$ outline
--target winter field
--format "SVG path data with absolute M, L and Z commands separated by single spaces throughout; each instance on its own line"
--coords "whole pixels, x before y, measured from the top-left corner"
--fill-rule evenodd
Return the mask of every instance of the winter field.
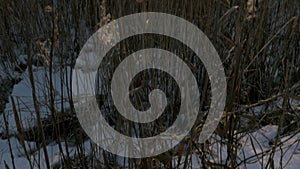
M 247 169 L 298 169 L 300 165 L 300 34 L 300 2 L 296 0 L 283 1 L 279 0 L 244 0 L 174 1 L 168 0 L 156 1 L 140 0 L 124 1 L 90 0 L 82 2 L 76 1 L 43 1 L 29 0 L 25 1 L 3 0 L 0 5 L 0 168 L 11 169 L 86 168 L 84 169 L 101 168 L 127 169 L 139 168 L 218 169 L 236 168 Z M 170 150 L 159 155 L 143 158 L 129 158 L 116 155 L 104 149 L 91 140 L 84 130 L 76 114 L 74 107 L 78 106 L 81 98 L 74 98 L 74 66 L 82 48 L 91 35 L 110 22 L 123 16 L 141 12 L 163 12 L 183 18 L 201 29 L 216 49 L 220 57 L 227 81 L 225 108 L 217 127 L 209 139 L 201 144 L 199 135 L 207 117 L 211 103 L 212 87 L 206 68 L 195 56 L 195 52 L 177 39 L 155 34 L 140 34 L 124 39 L 108 51 L 97 71 L 97 78 L 95 79 L 97 104 L 104 118 L 116 131 L 133 138 L 156 136 L 170 127 L 178 117 L 178 111 L 183 103 L 179 100 L 186 93 L 180 93 L 176 81 L 165 74 L 156 70 L 146 70 L 134 77 L 128 89 L 130 102 L 139 110 L 147 110 L 151 105 L 148 95 L 153 89 L 159 89 L 165 93 L 167 107 L 156 121 L 144 124 L 130 121 L 119 114 L 112 99 L 111 83 L 115 69 L 127 56 L 144 48 L 157 48 L 166 50 L 176 55 L 188 65 L 196 80 L 200 92 L 199 111 L 196 121 L 188 135 L 178 144 Z M 109 46 L 115 34 L 119 28 L 113 27 L 102 37 Z M 98 61 L 89 60 L 92 64 Z

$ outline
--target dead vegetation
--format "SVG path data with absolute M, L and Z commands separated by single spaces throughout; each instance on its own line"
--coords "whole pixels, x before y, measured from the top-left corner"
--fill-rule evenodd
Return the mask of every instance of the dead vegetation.
M 202 168 L 241 168 L 253 159 L 240 160 L 238 154 L 241 147 L 240 142 L 241 138 L 264 126 L 271 124 L 278 126 L 278 132 L 272 143 L 273 147 L 261 154 L 257 153 L 258 157 L 265 156 L 270 158 L 261 165 L 267 168 L 275 168 L 273 158 L 276 151 L 276 147 L 281 145 L 280 138 L 286 135 L 291 135 L 299 133 L 299 105 L 292 104 L 291 101 L 299 101 L 300 90 L 299 19 L 300 4 L 298 0 L 250 0 L 246 1 L 234 0 L 204 1 L 194 0 L 188 1 L 184 0 L 176 1 L 169 0 L 157 1 L 146 0 L 128 1 L 119 0 L 111 1 L 99 0 L 77 1 L 47 1 L 27 0 L 22 2 L 14 0 L 2 0 L 0 7 L 0 48 L 1 64 L 8 69 L 17 66 L 19 53 L 28 55 L 28 70 L 31 75 L 32 95 L 36 96 L 32 66 L 43 66 L 49 72 L 60 71 L 62 75 L 66 74 L 66 65 L 73 66 L 80 51 L 85 42 L 96 30 L 112 20 L 132 13 L 152 11 L 169 13 L 184 18 L 199 27 L 208 37 L 214 45 L 220 56 L 224 66 L 228 83 L 226 108 L 222 119 L 213 137 L 204 144 L 198 144 L 197 138 L 210 103 L 210 85 L 208 76 L 202 63 L 195 63 L 192 51 L 185 46 L 168 37 L 152 35 L 141 35 L 130 38 L 119 44 L 108 55 L 112 56 L 111 64 L 112 68 L 123 58 L 134 51 L 148 47 L 158 47 L 174 52 L 184 59 L 187 64 L 194 68 L 194 72 L 201 90 L 201 110 L 204 114 L 199 118 L 191 134 L 172 150 L 160 155 L 143 159 L 126 159 L 120 164 L 117 156 L 105 151 L 100 151 L 96 145 L 91 144 L 93 151 L 86 155 L 84 148 L 85 135 L 73 114 L 66 109 L 65 103 L 61 103 L 61 112 L 57 111 L 54 105 L 55 94 L 51 75 L 46 83 L 49 87 L 46 92 L 49 99 L 48 105 L 50 109 L 49 116 L 45 119 L 40 116 L 40 103 L 38 99 L 34 99 L 34 112 L 37 116 L 37 125 L 29 130 L 23 130 L 18 114 L 18 108 L 14 107 L 14 113 L 19 133 L 15 134 L 25 151 L 25 155 L 32 168 L 40 165 L 30 157 L 30 152 L 26 150 L 25 141 L 33 141 L 38 143 L 38 148 L 43 148 L 45 159 L 50 159 L 46 147 L 52 141 L 58 143 L 62 161 L 52 166 L 47 162 L 47 168 L 78 168 L 80 163 L 80 168 L 137 168 L 189 168 L 192 154 L 196 154 L 201 160 Z M 115 129 L 126 133 L 134 124 L 111 115 L 113 110 L 108 105 L 112 102 L 106 101 L 109 89 L 98 98 L 100 109 L 104 110 L 108 119 Z M 148 125 L 139 125 L 138 130 L 143 130 L 142 135 L 154 135 L 171 125 L 174 120 L 165 114 L 160 120 Z M 147 98 L 143 98 L 144 94 L 155 88 L 148 82 L 143 82 L 141 77 L 136 79 L 136 84 L 132 84 L 131 89 L 134 93 L 132 97 L 140 99 L 138 104 L 147 107 Z M 63 147 L 62 143 L 67 143 L 72 134 L 78 137 L 74 143 L 78 153 L 72 157 L 68 151 L 68 146 Z M 66 93 L 58 97 L 67 101 L 71 107 L 74 104 L 71 97 L 71 87 Z M 219 154 L 214 154 L 210 147 L 220 143 L 219 151 L 227 151 L 227 156 L 223 157 Z M 178 93 L 170 93 L 170 102 L 176 104 L 170 110 L 177 111 L 179 102 L 171 98 L 176 98 Z M 156 85 L 169 92 L 177 90 L 169 89 L 170 84 L 164 84 L 165 80 Z M 70 87 L 73 81 L 66 75 L 61 84 L 67 82 Z M 147 71 L 143 74 L 150 80 L 156 75 Z M 35 58 L 39 58 L 43 64 L 36 65 L 32 62 Z M 2 135 L 3 139 L 10 139 L 9 132 Z M 7 66 L 6 62 L 14 64 Z M 213 159 L 216 155 L 220 159 Z M 110 74 L 104 74 L 109 78 Z M 163 123 L 167 120 L 168 124 Z M 263 107 L 257 110 L 259 106 Z

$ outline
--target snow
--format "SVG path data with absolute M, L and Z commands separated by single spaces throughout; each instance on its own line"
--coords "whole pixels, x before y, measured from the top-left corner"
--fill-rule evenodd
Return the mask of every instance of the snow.
M 268 144 L 276 137 L 278 126 L 274 125 L 269 125 L 263 127 L 260 129 L 241 138 L 240 145 L 242 146 L 238 151 L 238 163 L 242 162 L 240 166 L 241 168 L 254 169 L 261 168 L 265 168 L 269 159 L 270 155 L 270 151 L 273 146 Z M 293 136 L 287 136 L 280 139 L 278 143 L 283 143 L 277 147 L 273 159 L 275 168 L 280 168 L 280 162 L 285 168 L 292 169 L 298 169 L 300 165 L 300 144 L 299 146 L 300 133 Z M 217 135 L 213 135 L 210 140 L 211 144 L 212 142 L 211 148 L 212 152 L 215 156 L 211 160 L 212 163 L 218 163 L 225 164 L 225 160 L 227 157 L 227 149 L 226 145 L 220 143 L 220 139 Z M 188 156 L 190 161 L 189 168 L 202 168 L 200 155 L 193 153 Z M 180 162 L 179 168 L 183 168 L 184 166 L 185 157 L 183 155 Z M 177 167 L 178 161 L 178 157 L 173 159 L 173 165 Z M 246 159 L 246 163 L 242 161 Z M 266 153 L 262 156 L 262 153 Z
M 270 153 L 268 153 L 261 158 L 257 158 L 257 154 L 264 152 L 268 152 L 267 151 L 272 149 L 272 145 L 269 144 L 270 141 L 274 141 L 274 139 L 277 133 L 278 126 L 270 125 L 264 127 L 253 133 L 243 138 L 241 142 L 244 146 L 240 155 L 240 159 L 246 159 L 251 158 L 252 163 L 247 163 L 247 168 L 252 169 L 261 168 L 265 168 L 270 157 Z M 280 162 L 285 168 L 294 169 L 298 169 L 300 165 L 300 155 L 296 152 L 300 150 L 299 140 L 300 136 L 300 132 L 294 136 L 287 136 L 280 139 L 278 144 L 282 143 L 280 146 L 276 147 L 274 157 L 273 157 L 275 168 L 280 168 Z
M 188 168 L 200 168 L 202 167 L 201 160 L 197 154 L 193 153 L 194 154 L 190 154 L 188 157 L 189 163 Z M 184 167 L 184 163 L 186 159 L 186 156 L 182 156 L 180 161 L 179 164 L 179 165 L 178 164 L 178 157 L 174 158 L 172 161 L 172 165 L 175 166 L 179 166 L 178 169 L 183 169 Z
M 0 159 L 0 168 L 5 168 L 5 165 L 4 160 L 10 168 L 13 168 L 13 164 L 12 161 L 15 163 L 16 168 L 30 168 L 30 165 L 22 147 L 20 143 L 15 137 L 11 137 L 10 140 L 12 147 L 13 160 L 12 160 L 11 155 L 8 144 L 8 140 L 0 140 L 0 150 L 1 154 Z M 44 153 L 43 149 L 37 150 L 35 143 L 31 142 L 26 142 L 25 140 L 26 149 L 29 153 L 31 155 L 30 158 L 31 162 L 34 164 L 33 168 L 46 168 L 46 165 L 44 157 Z M 65 143 L 61 143 L 62 148 L 64 152 L 61 153 L 58 146 L 58 144 L 54 144 L 50 145 L 47 146 L 47 150 L 51 166 L 53 166 L 58 163 L 61 163 L 62 159 L 62 158 L 61 154 L 66 154 L 66 147 Z M 71 146 L 69 144 L 68 149 L 70 156 L 74 156 L 78 152 L 76 148 L 77 147 Z M 90 145 L 90 141 L 86 141 L 83 145 L 84 147 L 88 147 Z M 90 153 L 90 149 L 86 149 L 86 154 Z
M 24 128 L 29 128 L 35 124 L 36 115 L 34 105 L 32 94 L 32 89 L 28 73 L 28 68 L 21 76 L 22 80 L 14 86 L 13 91 L 11 95 L 14 99 L 19 115 L 23 124 Z M 50 99 L 49 94 L 49 74 L 44 68 L 40 67 L 34 67 L 34 72 L 33 74 L 35 82 L 36 96 L 38 100 L 39 104 L 39 108 L 41 113 L 42 118 L 48 116 L 50 111 L 49 108 Z M 62 108 L 60 106 L 61 98 L 61 94 L 63 94 L 65 99 L 67 96 L 67 91 L 68 87 L 67 86 L 66 81 L 64 81 L 63 90 L 62 90 L 60 82 L 61 82 L 60 71 L 55 71 L 57 72 L 53 72 L 53 86 L 55 95 L 55 106 L 58 111 Z M 12 101 L 10 98 L 9 101 L 6 105 L 6 109 L 4 110 L 6 117 L 7 115 L 7 120 L 9 124 L 9 128 L 12 133 L 16 132 L 16 125 L 14 116 L 13 111 Z M 0 124 L 3 124 L 5 123 L 2 115 L 0 118 Z M 68 79 L 70 76 L 70 68 L 68 68 L 66 73 L 68 73 Z M 3 133 L 4 129 L 2 125 L 0 129 L 0 133 Z M 69 106 L 67 101 L 65 103 L 65 109 Z
M 27 55 L 19 55 L 18 60 L 19 60 L 19 64 L 27 64 Z
M 278 126 L 274 125 L 267 125 L 251 133 L 242 133 L 239 140 L 240 146 L 238 150 L 238 163 L 241 162 L 240 167 L 250 169 L 265 168 L 269 159 L 272 148 L 277 134 Z M 23 124 L 24 128 L 29 128 L 36 124 L 36 117 L 33 104 L 32 91 L 27 69 L 21 76 L 22 80 L 18 84 L 14 86 L 13 91 L 11 95 L 16 103 L 20 118 Z M 275 168 L 279 168 L 281 164 L 286 168 L 291 169 L 298 169 L 300 165 L 300 147 L 299 143 L 300 137 L 300 132 L 294 135 L 290 135 L 280 138 L 273 157 Z M 13 136 L 9 138 L 12 146 L 10 151 L 8 139 L 0 139 L 0 168 L 5 168 L 5 161 L 10 168 L 13 168 L 13 162 L 17 168 L 30 168 L 29 163 L 22 146 L 17 138 Z M 38 67 L 34 67 L 34 76 L 36 89 L 36 93 L 39 103 L 40 109 L 42 113 L 42 117 L 46 117 L 49 113 L 49 96 L 48 92 L 49 86 L 48 82 L 49 74 L 44 68 Z M 225 164 L 226 157 L 228 156 L 226 144 L 221 143 L 219 136 L 214 135 L 209 139 L 211 152 L 211 162 L 215 162 Z M 62 78 L 59 71 L 53 71 L 53 86 L 55 90 L 55 106 L 57 110 L 60 110 L 61 95 L 67 96 L 67 87 L 66 80 L 63 80 L 64 84 L 62 89 L 60 83 Z M 37 150 L 36 143 L 25 141 L 26 149 L 31 152 L 30 160 L 34 164 L 34 168 L 41 168 L 46 168 L 44 157 L 44 153 L 42 149 Z M 62 156 L 57 143 L 54 142 L 46 146 L 49 155 L 49 159 L 52 166 L 62 162 Z M 9 133 L 17 132 L 12 106 L 11 99 L 6 105 L 5 113 L 9 124 Z M 196 150 L 188 156 L 189 164 L 189 168 L 201 168 L 201 159 Z M 277 105 L 281 107 L 282 99 L 274 100 L 274 106 L 269 106 L 267 110 L 264 105 L 258 106 L 253 108 L 255 114 L 259 114 L 264 111 L 268 111 Z M 89 140 L 83 143 L 84 151 L 86 155 L 96 151 Z M 68 145 L 70 156 L 73 156 L 79 153 L 76 146 Z M 0 133 L 3 134 L 5 130 L 4 120 L 1 114 L 0 121 Z M 128 159 L 118 156 L 117 161 L 120 165 L 126 164 Z M 290 99 L 290 104 L 298 109 L 300 102 L 295 100 Z M 98 159 L 103 163 L 102 149 L 97 149 L 99 155 Z M 179 168 L 183 168 L 184 162 L 186 157 L 182 156 L 180 161 Z M 70 78 L 71 72 L 70 68 L 67 68 L 67 71 L 63 73 L 64 77 L 67 72 L 67 78 Z M 174 157 L 172 163 L 176 167 L 178 163 L 178 157 Z M 66 154 L 66 145 L 62 141 L 63 154 Z M 3 71 L 0 65 L 0 73 Z M 66 101 L 65 107 L 69 106 Z M 11 152 L 14 158 L 11 158 Z
M 13 156 L 14 156 L 13 162 L 14 162 L 16 167 L 19 168 L 16 166 L 22 166 L 22 168 L 30 168 L 28 161 L 26 158 L 26 157 L 21 156 L 21 154 L 19 150 L 21 150 L 23 149 L 16 138 L 11 138 L 10 140 L 12 147 Z M 0 167 L 1 168 L 5 168 L 4 161 L 11 167 L 9 168 L 13 168 L 12 163 L 11 153 L 9 149 L 8 142 L 8 140 L 0 140 L 0 149 L 1 155 L 0 160 L 1 158 Z

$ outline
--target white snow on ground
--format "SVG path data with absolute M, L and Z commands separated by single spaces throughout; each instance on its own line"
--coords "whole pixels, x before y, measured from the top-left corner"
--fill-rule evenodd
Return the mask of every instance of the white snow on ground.
M 272 145 L 268 145 L 270 141 L 274 141 L 277 132 L 278 126 L 274 125 L 265 126 L 258 130 L 243 137 L 240 142 L 241 146 L 238 151 L 238 163 L 241 162 L 240 168 L 251 169 L 265 168 L 269 159 L 270 155 L 270 150 L 272 149 Z M 278 144 L 281 144 L 276 149 L 273 159 L 275 168 L 280 168 L 281 164 L 287 169 L 299 169 L 300 163 L 300 144 L 299 146 L 300 133 L 294 135 L 288 136 L 281 138 Z M 227 157 L 227 148 L 225 144 L 221 145 L 218 136 L 215 135 L 214 134 L 210 140 L 213 144 L 211 150 L 215 156 L 212 158 L 211 162 L 216 163 L 220 163 L 224 164 Z M 200 155 L 194 153 L 188 157 L 190 161 L 189 168 L 202 168 Z M 179 168 L 183 168 L 184 166 L 185 157 L 183 156 L 181 159 Z M 173 163 L 176 167 L 178 163 L 178 158 L 174 158 Z M 245 160 L 246 158 L 246 162 L 242 162 Z
M 9 145 L 8 140 L 1 140 L 0 138 L 0 150 L 1 154 L 0 159 L 1 160 L 0 164 L 0 168 L 5 168 L 5 162 L 11 168 L 13 168 L 13 161 L 15 164 L 16 168 L 30 168 L 30 165 L 26 156 L 23 148 L 19 142 L 15 137 L 11 137 L 10 140 L 12 147 L 11 146 L 13 156 L 12 160 L 11 152 L 8 145 Z M 47 168 L 46 165 L 45 160 L 44 153 L 43 149 L 36 151 L 36 144 L 31 142 L 25 142 L 27 152 L 30 154 L 30 160 L 33 165 L 35 165 L 32 167 L 37 169 L 41 168 Z M 50 163 L 52 167 L 56 164 L 62 162 L 62 158 L 61 153 L 59 149 L 58 144 L 52 144 L 47 146 L 47 150 L 49 158 Z M 71 157 L 78 153 L 76 147 L 68 145 L 68 151 Z M 63 149 L 63 153 L 66 154 L 66 148 L 65 143 L 61 143 L 62 149 Z M 82 145 L 85 147 L 89 147 L 90 143 L 91 142 L 87 141 Z M 90 151 L 90 149 L 86 148 L 88 149 L 84 149 L 87 155 Z
M 21 156 L 21 152 L 23 148 L 21 146 L 16 138 L 11 138 L 10 141 L 12 146 L 11 148 L 13 153 L 12 153 L 14 158 L 13 161 L 14 162 L 16 167 L 26 168 L 30 168 L 28 161 L 26 158 Z M 0 139 L 0 151 L 1 155 L 0 157 L 1 161 L 0 164 L 0 168 L 5 168 L 5 162 L 11 167 L 9 168 L 13 168 L 12 161 L 11 153 L 10 152 L 8 140 L 4 140 Z
M 252 169 L 261 168 L 265 168 L 270 157 L 269 153 L 268 153 L 262 157 L 262 153 L 272 149 L 277 132 L 279 126 L 272 125 L 268 125 L 270 126 L 265 126 L 257 131 L 250 134 L 244 137 L 241 142 L 243 146 L 242 151 L 240 151 L 239 157 L 242 159 L 248 159 L 249 163 L 246 164 L 246 168 Z M 294 169 L 298 169 L 300 165 L 300 155 L 296 153 L 300 150 L 299 140 L 300 132 L 294 136 L 287 136 L 282 138 L 278 141 L 279 146 L 277 146 L 275 154 L 273 158 L 275 164 L 275 168 L 279 168 L 281 166 L 280 162 L 284 168 Z
M 22 123 L 25 128 L 29 128 L 35 124 L 36 115 L 34 107 L 32 93 L 32 89 L 28 73 L 27 69 L 21 76 L 23 80 L 14 86 L 13 91 L 11 95 L 14 99 Z M 48 116 L 50 111 L 49 106 L 50 101 L 49 92 L 49 73 L 46 73 L 45 69 L 40 67 L 34 67 L 34 75 L 36 94 L 39 103 L 39 107 L 42 117 Z M 61 80 L 60 73 L 61 72 L 57 71 L 53 73 L 53 85 L 55 96 L 55 106 L 57 110 L 60 110 L 61 96 L 62 92 L 61 87 Z M 5 113 L 9 126 L 10 132 L 16 132 L 16 127 L 15 120 L 13 112 L 12 100 L 10 98 L 8 103 L 6 104 Z M 0 116 L 0 134 L 5 130 L 4 125 L 4 121 L 3 116 Z M 64 97 L 67 98 L 67 85 L 65 80 L 63 87 Z M 66 109 L 69 106 L 67 101 L 64 105 Z M 67 71 L 70 72 L 70 69 L 68 67 Z M 70 76 L 69 72 L 68 79 Z
M 246 163 L 242 163 L 241 168 L 246 168 L 253 169 L 265 167 L 269 158 L 269 153 L 272 148 L 272 144 L 276 135 L 279 126 L 272 125 L 268 125 L 252 133 L 245 134 L 240 141 L 241 146 L 238 151 L 239 163 L 247 158 Z M 29 127 L 35 124 L 35 115 L 34 111 L 31 87 L 27 69 L 22 76 L 22 81 L 16 85 L 14 87 L 12 94 L 18 109 L 19 115 L 22 122 L 25 127 Z M 279 167 L 281 163 L 286 169 L 298 169 L 300 165 L 300 144 L 299 146 L 300 133 L 294 135 L 286 136 L 280 139 L 274 158 L 275 168 Z M 29 164 L 22 147 L 18 140 L 14 137 L 10 137 L 11 147 L 11 151 L 8 143 L 8 139 L 4 140 L 0 139 L 0 168 L 5 168 L 5 161 L 10 168 L 12 168 L 14 162 L 17 168 L 30 168 Z M 43 68 L 38 68 L 34 67 L 34 76 L 38 100 L 40 104 L 40 108 L 43 116 L 47 115 L 50 108 L 46 106 L 49 101 L 47 90 L 49 87 L 47 82 L 49 77 L 49 74 L 45 72 Z M 212 144 L 211 150 L 214 155 L 212 159 L 216 162 L 225 163 L 224 161 L 227 156 L 226 144 L 220 144 L 218 136 L 214 135 L 210 140 Z M 54 165 L 60 162 L 62 158 L 57 144 L 52 142 L 47 148 L 51 164 Z M 34 168 L 39 168 L 39 163 L 41 168 L 45 168 L 44 153 L 42 149 L 35 151 L 31 151 L 34 153 L 30 156 L 30 160 L 35 164 Z M 12 102 L 11 101 L 6 105 L 5 114 L 8 120 L 10 132 L 16 132 L 16 126 L 12 110 Z M 60 83 L 61 79 L 59 71 L 53 73 L 54 88 L 56 91 L 56 107 L 59 111 L 59 103 L 61 92 Z M 194 153 L 189 156 L 189 168 L 201 168 L 201 159 L 197 153 Z M 36 144 L 31 142 L 26 142 L 26 148 L 30 153 L 30 150 L 36 150 Z M 91 145 L 89 141 L 84 142 L 85 153 L 88 154 L 91 152 Z M 3 116 L 1 114 L 0 121 L 0 134 L 5 131 Z M 69 147 L 69 152 L 71 156 L 77 153 L 76 147 Z M 124 158 L 120 157 L 117 160 L 120 165 L 124 164 Z M 180 168 L 183 168 L 185 157 L 183 156 L 180 162 Z M 172 164 L 177 165 L 178 160 L 175 156 Z M 255 108 L 258 112 L 262 110 L 263 106 L 259 106 Z M 67 89 L 65 84 L 64 87 L 64 95 L 67 96 Z M 295 101 L 290 102 L 299 107 L 299 102 Z M 65 154 L 66 148 L 64 143 L 61 143 Z M 99 157 L 100 161 L 103 161 L 102 157 Z M 266 152 L 262 157 L 262 153 Z M 13 160 L 11 155 L 12 150 Z
M 20 119 L 24 129 L 32 127 L 36 124 L 36 115 L 34 107 L 32 93 L 32 89 L 27 69 L 21 76 L 22 80 L 14 86 L 13 91 L 11 95 L 14 99 Z M 0 139 L 0 168 L 5 168 L 5 163 L 11 168 L 13 168 L 13 163 L 15 163 L 16 168 L 30 168 L 28 160 L 25 154 L 24 150 L 19 141 L 16 137 L 10 137 L 10 139 Z M 49 74 L 44 68 L 38 67 L 33 67 L 34 71 L 34 76 L 36 92 L 42 117 L 45 117 L 49 115 L 49 105 L 48 107 L 49 99 L 49 82 Z M 42 149 L 38 150 L 35 143 L 25 141 L 26 149 L 31 155 L 30 158 L 31 162 L 35 164 L 34 168 L 46 168 L 44 157 L 44 153 Z M 62 91 L 61 84 L 61 77 L 59 71 L 55 71 L 52 76 L 53 76 L 53 87 L 55 91 L 55 104 L 57 110 L 60 110 L 60 103 Z M 7 119 L 10 134 L 18 132 L 17 131 L 15 120 L 13 112 L 13 108 L 11 98 L 6 105 L 4 112 Z M 54 143 L 47 146 L 47 150 L 50 158 L 51 166 L 61 161 L 62 157 L 57 144 Z M 4 121 L 2 113 L 0 119 L 0 132 L 1 134 L 5 133 L 6 127 Z M 76 147 L 69 146 L 69 153 L 71 157 L 77 152 Z M 65 80 L 64 81 L 63 90 L 65 99 L 67 96 L 67 85 Z M 90 152 L 89 147 L 90 144 L 88 140 L 84 145 L 86 153 Z M 66 154 L 66 148 L 64 143 L 62 143 L 63 153 Z M 70 68 L 68 68 L 66 73 L 68 73 L 67 78 L 70 78 Z M 67 102 L 66 101 L 64 105 L 66 109 L 69 106 Z M 64 80 L 66 78 L 66 74 L 64 71 L 63 76 Z M 9 144 L 10 140 L 11 145 L 11 149 L 10 151 Z M 13 155 L 13 160 L 11 155 L 11 154 Z

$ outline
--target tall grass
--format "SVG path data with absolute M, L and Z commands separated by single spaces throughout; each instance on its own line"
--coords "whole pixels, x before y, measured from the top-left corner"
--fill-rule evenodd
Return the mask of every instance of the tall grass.
M 147 0 L 127 1 L 120 0 L 110 1 L 98 0 L 76 1 L 49 1 L 27 0 L 23 1 L 11 0 L 3 0 L 0 4 L 0 47 L 1 65 L 7 65 L 6 61 L 14 64 L 7 69 L 18 66 L 19 54 L 28 54 L 28 67 L 34 99 L 34 105 L 37 118 L 39 134 L 42 138 L 42 145 L 45 159 L 48 159 L 46 135 L 50 131 L 43 131 L 45 127 L 42 119 L 39 115 L 39 101 L 36 97 L 31 59 L 37 58 L 43 62 L 47 72 L 60 71 L 63 78 L 61 84 L 67 82 L 69 87 L 66 95 L 61 95 L 61 100 L 67 99 L 72 106 L 71 89 L 72 80 L 67 74 L 67 66 L 73 67 L 77 57 L 86 40 L 99 28 L 110 21 L 132 13 L 143 12 L 162 12 L 172 14 L 183 18 L 199 27 L 209 38 L 219 53 L 224 66 L 228 84 L 226 106 L 222 120 L 215 132 L 216 139 L 212 138 L 202 145 L 197 142 L 197 138 L 205 117 L 199 117 L 189 137 L 183 140 L 181 144 L 170 151 L 160 155 L 143 159 L 125 159 L 122 165 L 117 162 L 117 156 L 109 153 L 92 144 L 92 152 L 86 156 L 81 136 L 78 131 L 82 132 L 78 124 L 71 128 L 71 132 L 78 136 L 76 148 L 78 152 L 74 157 L 69 154 L 67 136 L 60 129 L 61 122 L 74 117 L 74 109 L 65 109 L 65 103 L 61 102 L 61 113 L 54 106 L 55 91 L 51 72 L 49 81 L 45 82 L 50 87 L 45 89 L 49 99 L 50 115 L 53 138 L 59 144 L 64 168 L 75 168 L 79 167 L 78 161 L 82 168 L 123 168 L 127 166 L 131 168 L 188 168 L 192 154 L 196 154 L 201 160 L 202 168 L 239 168 L 252 159 L 239 160 L 237 153 L 241 147 L 239 142 L 242 137 L 268 124 L 278 125 L 279 128 L 269 155 L 269 160 L 264 162 L 263 166 L 267 168 L 275 168 L 273 159 L 276 148 L 281 144 L 279 140 L 285 133 L 294 134 L 299 131 L 299 111 L 295 111 L 289 104 L 290 98 L 299 99 L 300 91 L 299 18 L 300 4 L 299 0 L 264 0 L 256 1 L 224 0 L 214 1 L 184 0 L 174 1 L 170 0 L 156 1 Z M 157 47 L 169 50 L 185 58 L 187 63 L 195 64 L 192 59 L 193 53 L 184 46 L 167 37 L 160 36 L 140 35 L 118 44 L 110 54 L 114 57 L 113 65 L 117 63 L 119 59 L 131 53 L 135 50 L 147 47 Z M 197 64 L 195 72 L 200 83 L 201 97 L 201 111 L 206 112 L 210 104 L 210 84 L 208 76 L 203 65 Z M 153 129 L 151 125 L 139 126 L 140 134 L 155 135 L 166 127 L 163 121 L 158 121 Z M 270 112 L 261 111 L 258 116 L 252 112 L 254 107 L 261 105 L 269 106 L 271 102 L 282 98 L 283 102 Z M 131 128 L 135 125 L 127 122 L 125 127 L 124 122 L 112 116 L 110 120 L 117 130 L 132 133 Z M 135 82 L 142 85 L 132 85 L 132 90 L 142 87 L 134 97 L 142 99 L 144 92 L 149 91 L 149 86 L 143 86 L 143 76 Z M 222 158 L 222 153 L 217 155 L 220 159 L 214 159 L 215 155 L 211 149 L 217 142 L 221 144 L 220 151 L 227 151 L 227 156 Z M 24 144 L 22 127 L 15 108 L 15 115 L 21 137 L 20 142 Z M 33 168 L 40 165 L 29 157 L 30 153 L 25 150 L 27 158 Z M 150 79 L 158 75 L 150 72 L 145 72 L 145 76 Z M 112 110 L 106 107 L 102 107 L 109 116 Z M 174 156 L 183 165 L 173 164 Z M 41 41 L 50 44 L 46 47 L 40 46 Z M 169 86 L 160 81 L 162 87 L 167 90 Z M 173 109 L 178 109 L 178 103 L 175 99 Z M 297 121 L 291 128 L 290 121 Z M 59 113 L 64 114 L 61 119 L 57 117 Z M 48 160 L 45 167 L 50 168 L 50 164 Z M 241 119 L 247 119 L 247 124 Z M 263 152 L 257 156 L 265 155 Z M 106 96 L 100 96 L 100 100 Z M 66 146 L 60 146 L 64 142 Z M 165 116 L 163 120 L 169 119 Z M 168 124 L 172 123 L 171 119 Z

